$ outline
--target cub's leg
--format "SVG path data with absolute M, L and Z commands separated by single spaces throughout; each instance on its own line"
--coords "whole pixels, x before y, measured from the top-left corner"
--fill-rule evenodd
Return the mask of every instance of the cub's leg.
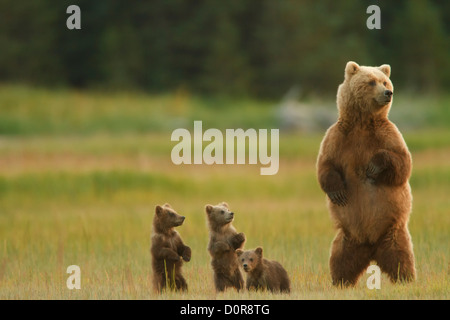
M 188 286 L 186 281 L 184 277 L 180 274 L 176 276 L 175 283 L 177 290 L 187 291 L 188 290 Z
M 166 284 L 165 280 L 165 276 L 162 274 L 155 274 L 154 277 L 153 281 L 154 287 L 154 291 L 159 293 L 164 289 Z
M 242 289 L 243 289 L 244 285 L 244 281 L 241 273 L 239 269 L 240 268 L 236 268 L 236 269 L 232 277 L 232 281 L 233 285 L 238 291 Z
M 230 285 L 229 281 L 223 274 L 215 273 L 214 275 L 214 279 L 215 287 L 217 292 L 223 292 Z

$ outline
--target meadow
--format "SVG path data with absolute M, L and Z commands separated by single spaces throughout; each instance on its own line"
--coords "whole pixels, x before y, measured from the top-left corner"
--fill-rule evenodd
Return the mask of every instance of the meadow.
M 277 128 L 276 102 L 247 99 L 200 98 L 183 91 L 156 95 L 133 92 L 117 93 L 43 89 L 12 85 L 0 85 L 0 299 L 450 299 L 450 96 L 410 97 L 406 94 L 395 97 L 391 117 L 402 131 L 412 154 L 414 166 L 411 181 L 414 203 L 409 225 L 416 257 L 417 281 L 407 284 L 391 284 L 383 274 L 380 291 L 366 288 L 367 273 L 363 275 L 356 288 L 340 289 L 332 286 L 328 266 L 329 248 L 335 233 L 325 203 L 325 197 L 316 180 L 315 162 L 323 132 L 280 132 L 280 171 L 274 176 L 259 175 L 260 165 L 174 165 L 169 155 L 175 143 L 170 141 L 171 131 L 179 126 L 191 129 L 194 120 L 202 120 L 205 126 L 217 128 Z M 290 274 L 292 289 L 291 295 L 276 295 L 266 292 L 215 293 L 207 246 L 208 234 L 204 206 L 226 201 L 235 213 L 235 227 L 247 235 L 246 249 L 262 245 L 266 257 L 280 261 Z M 192 248 L 192 260 L 183 268 L 189 287 L 188 293 L 172 292 L 154 294 L 151 283 L 150 236 L 155 205 L 167 202 L 187 219 L 178 229 L 186 244 Z M 81 269 L 81 290 L 69 290 L 66 286 L 68 265 L 78 265 Z

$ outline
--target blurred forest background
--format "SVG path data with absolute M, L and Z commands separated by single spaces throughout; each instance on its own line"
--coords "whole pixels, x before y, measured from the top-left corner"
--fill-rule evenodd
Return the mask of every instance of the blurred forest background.
M 198 94 L 231 95 L 278 99 L 294 85 L 300 86 L 304 94 L 334 95 L 338 84 L 342 81 L 345 63 L 350 59 L 364 65 L 392 64 L 392 77 L 396 88 L 404 88 L 421 93 L 447 91 L 450 86 L 450 68 L 448 56 L 450 49 L 450 2 L 446 0 L 418 0 L 378 1 L 349 0 L 342 3 L 332 0 L 312 1 L 274 0 L 219 1 L 203 0 L 127 1 L 123 0 L 99 1 L 82 0 L 72 1 L 58 1 L 50 0 L 28 1 L 0 0 L 0 81 L 28 83 L 40 86 L 140 90 L 148 92 L 166 92 L 181 88 Z M 381 7 L 381 30 L 366 29 L 367 7 L 375 3 Z M 81 30 L 66 29 L 67 7 L 76 3 L 81 9 Z

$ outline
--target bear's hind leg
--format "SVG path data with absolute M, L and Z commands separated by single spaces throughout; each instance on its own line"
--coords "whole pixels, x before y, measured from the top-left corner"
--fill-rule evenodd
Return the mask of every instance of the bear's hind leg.
M 161 275 L 155 275 L 153 279 L 153 288 L 155 292 L 160 293 L 161 293 L 165 286 L 165 280 L 163 276 Z
M 221 292 L 225 291 L 225 290 L 227 286 L 226 282 L 226 278 L 222 275 L 215 273 L 214 274 L 214 285 L 215 283 L 216 292 Z
M 186 291 L 188 290 L 188 286 L 186 281 L 184 277 L 182 275 L 178 275 L 176 280 L 175 281 L 176 285 L 176 289 L 179 290 Z
M 369 265 L 371 260 L 372 248 L 368 245 L 355 242 L 346 238 L 343 231 L 339 230 L 332 244 L 329 264 L 330 266 L 331 275 L 333 284 L 337 286 L 352 286 L 356 284 L 360 276 Z
M 233 286 L 239 291 L 244 288 L 244 281 L 241 273 L 239 269 L 240 268 L 237 268 L 234 273 L 233 276 Z
M 415 280 L 415 266 L 413 249 L 410 235 L 406 227 L 390 230 L 379 242 L 374 258 L 382 271 L 388 274 L 392 282 L 402 281 L 409 282 Z

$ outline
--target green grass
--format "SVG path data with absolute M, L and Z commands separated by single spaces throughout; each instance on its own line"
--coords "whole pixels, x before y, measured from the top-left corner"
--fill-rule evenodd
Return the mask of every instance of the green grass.
M 280 170 L 276 176 L 260 176 L 259 165 L 173 165 L 169 157 L 174 143 L 170 141 L 171 130 L 160 122 L 168 121 L 178 112 L 180 118 L 186 117 L 186 127 L 192 127 L 192 118 L 211 122 L 211 126 L 237 128 L 235 122 L 244 114 L 241 125 L 256 128 L 276 127 L 271 104 L 252 101 L 238 101 L 228 110 L 223 102 L 186 96 L 182 93 L 152 97 L 139 94 L 104 94 L 63 91 L 53 93 L 47 90 L 11 86 L 0 89 L 0 127 L 4 134 L 0 138 L 0 299 L 338 299 L 450 299 L 449 197 L 450 187 L 450 128 L 433 123 L 433 130 L 426 127 L 405 132 L 404 136 L 413 154 L 414 167 L 411 182 L 414 199 L 410 228 L 416 257 L 417 281 L 410 284 L 391 284 L 383 274 L 381 290 L 371 291 L 365 285 L 368 275 L 364 274 L 355 288 L 338 290 L 331 285 L 328 264 L 329 247 L 335 234 L 325 204 L 325 198 L 316 181 L 315 161 L 322 134 L 282 133 L 280 137 Z M 282 262 L 293 281 L 291 295 L 275 295 L 265 292 L 226 292 L 218 295 L 214 292 L 210 258 L 207 251 L 208 233 L 204 210 L 206 203 L 214 204 L 226 200 L 236 214 L 234 226 L 247 235 L 246 248 L 263 246 L 266 257 Z M 192 250 L 192 261 L 185 264 L 183 269 L 189 285 L 189 293 L 166 292 L 160 295 L 153 293 L 151 284 L 150 237 L 154 206 L 168 202 L 180 213 L 187 217 L 184 225 L 177 229 Z M 81 290 L 68 290 L 66 268 L 73 263 L 81 267 Z M 169 111 L 163 104 L 185 98 L 186 111 Z M 6 128 L 4 119 L 14 119 L 16 131 Z M 155 127 L 147 127 L 148 123 L 143 120 L 153 114 Z M 64 112 L 49 118 L 52 109 L 63 108 Z M 124 124 L 108 122 L 115 117 L 129 123 Z M 444 97 L 435 101 L 450 101 Z M 139 128 L 140 121 L 147 123 Z
M 53 90 L 0 83 L 0 134 L 9 136 L 60 135 L 89 135 L 102 133 L 120 135 L 129 133 L 138 134 L 153 132 L 166 132 L 181 127 L 192 129 L 194 120 L 202 120 L 204 129 L 211 128 L 278 128 L 279 124 L 277 106 L 280 101 L 259 101 L 254 99 L 210 98 L 192 96 L 189 92 L 180 90 L 176 92 L 156 95 L 148 95 L 137 92 L 83 92 L 63 89 Z M 416 130 L 422 127 L 442 128 L 447 129 L 450 122 L 450 95 L 424 95 L 411 97 L 406 92 L 399 92 L 395 98 L 391 112 L 391 118 L 403 130 Z M 327 107 L 332 112 L 336 112 L 334 101 L 324 100 L 314 100 L 305 102 L 312 106 Z
M 275 116 L 272 103 L 250 100 L 212 99 L 192 97 L 187 92 L 181 91 L 171 94 L 163 94 L 156 96 L 150 96 L 139 93 L 92 92 L 88 94 L 83 92 L 62 90 L 53 91 L 46 89 L 32 89 L 20 86 L 0 85 L 0 108 L 2 116 L 0 118 L 0 134 L 15 135 L 54 135 L 67 134 L 88 135 L 95 133 L 122 134 L 129 132 L 135 133 L 154 132 L 172 130 L 181 126 L 192 128 L 194 120 L 204 120 L 204 127 L 227 128 L 232 123 L 234 127 L 253 128 L 264 128 L 273 127 L 275 123 Z M 225 115 L 226 121 L 222 121 Z

